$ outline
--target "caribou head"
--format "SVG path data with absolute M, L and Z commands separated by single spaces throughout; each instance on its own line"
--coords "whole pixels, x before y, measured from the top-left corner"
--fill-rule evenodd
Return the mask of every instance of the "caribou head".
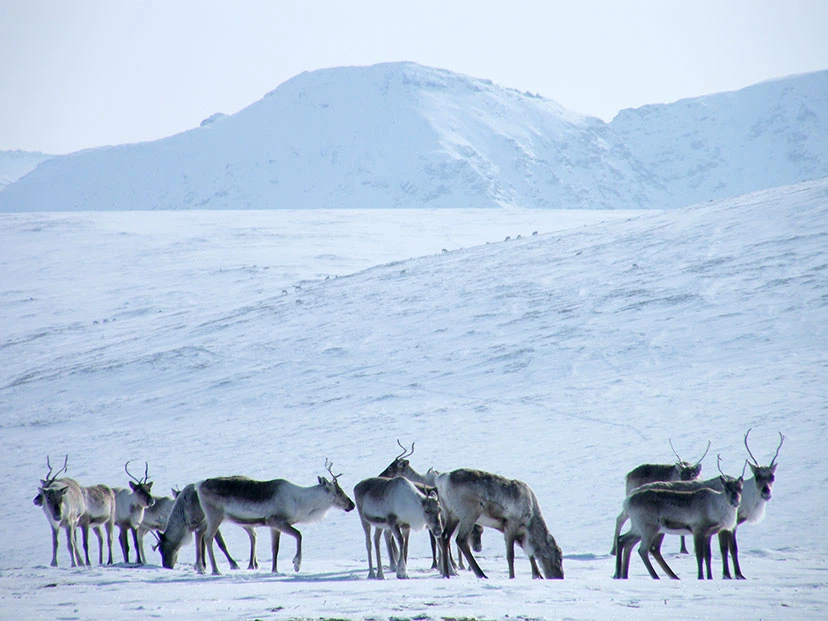
M 767 501 L 771 499 L 772 495 L 772 487 L 775 481 L 775 473 L 777 465 L 776 460 L 785 438 L 780 431 L 780 441 L 775 454 L 769 466 L 761 466 L 752 453 L 748 444 L 748 437 L 751 429 L 748 429 L 744 439 L 745 446 L 752 462 L 749 464 L 753 474 L 756 486 L 763 500 Z
M 668 439 L 670 446 L 678 460 L 675 465 L 679 472 L 680 478 L 679 480 L 688 481 L 696 480 L 700 477 L 702 469 L 701 463 L 708 452 L 711 445 L 710 440 L 704 453 L 697 462 L 691 463 L 684 461 L 679 455 L 672 444 L 671 439 Z
M 132 479 L 129 483 L 130 487 L 137 497 L 140 503 L 146 507 L 150 507 L 154 505 L 154 500 L 151 494 L 151 490 L 153 483 L 148 481 L 148 465 L 145 461 L 145 475 L 140 479 L 131 474 L 128 469 L 128 465 L 132 460 L 126 462 L 124 468 L 127 475 Z
M 46 506 L 56 521 L 61 520 L 61 505 L 68 488 L 64 487 L 54 488 L 52 486 L 61 474 L 67 471 L 68 458 L 67 454 L 62 468 L 53 474 L 53 468 L 47 455 L 47 466 L 49 470 L 45 478 L 41 480 L 37 495 L 33 500 L 34 505 L 39 506 Z
M 334 474 L 332 470 L 332 462 L 329 462 L 326 457 L 325 467 L 333 479 L 329 481 L 326 477 L 318 477 L 318 484 L 323 487 L 331 498 L 333 506 L 340 508 L 347 512 L 349 512 L 355 508 L 355 504 L 342 489 L 338 482 L 338 478 L 341 474 Z

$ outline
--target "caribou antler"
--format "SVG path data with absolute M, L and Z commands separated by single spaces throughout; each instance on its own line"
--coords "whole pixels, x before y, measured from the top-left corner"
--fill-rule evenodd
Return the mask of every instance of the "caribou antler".
M 47 467 L 50 469 L 46 476 L 42 481 L 41 479 L 42 487 L 45 488 L 52 484 L 62 473 L 67 471 L 68 457 L 68 453 L 65 457 L 64 465 L 58 472 L 52 475 L 52 467 L 50 463 L 50 459 L 47 454 Z
M 752 428 L 749 428 L 745 435 L 744 442 L 746 448 L 748 453 L 754 464 L 758 467 L 760 466 L 759 462 L 755 458 L 750 449 L 748 443 L 748 438 L 750 431 L 751 433 Z M 781 443 L 780 446 L 781 448 Z
M 683 461 L 680 456 L 675 449 L 670 438 L 668 438 L 668 441 L 671 448 L 673 452 L 677 458 L 679 462 Z
M 413 454 L 415 442 L 412 442 L 410 453 L 408 448 L 407 448 L 401 443 L 399 439 L 397 439 L 397 443 L 403 450 L 403 452 L 395 458 L 395 461 L 399 459 L 404 459 L 409 457 Z
M 148 479 L 148 464 L 149 463 L 145 462 L 145 474 L 143 479 L 137 478 L 128 471 L 128 463 L 131 463 L 132 459 L 126 462 L 124 467 L 126 474 L 138 484 L 143 484 L 147 483 Z
M 333 478 L 335 482 L 342 473 L 338 474 L 334 474 L 332 470 L 332 467 L 333 463 L 331 462 L 326 458 L 325 466 L 327 471 L 328 471 Z
M 700 459 L 696 462 L 696 464 L 700 464 L 704 458 L 708 454 L 710 446 L 711 446 L 711 441 L 708 441 L 708 444 L 706 449 L 704 453 Z
M 780 450 L 783 443 L 784 443 L 785 437 L 781 432 L 778 432 L 780 437 L 780 443 L 773 458 L 771 462 L 771 467 L 774 466 Z

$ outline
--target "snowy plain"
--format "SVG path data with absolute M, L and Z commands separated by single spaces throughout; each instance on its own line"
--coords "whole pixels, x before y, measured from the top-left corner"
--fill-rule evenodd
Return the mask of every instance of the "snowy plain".
M 828 614 L 826 512 L 828 381 L 828 179 L 675 210 L 628 213 L 510 210 L 45 213 L 0 215 L 0 448 L 5 498 L 0 510 L 0 617 L 6 618 L 93 619 L 197 618 L 202 619 L 665 619 L 820 619 Z M 412 542 L 411 581 L 369 582 L 363 537 L 357 516 L 333 510 L 322 523 L 304 526 L 304 561 L 300 573 L 288 572 L 292 543 L 282 542 L 281 574 L 243 570 L 205 577 L 192 572 L 193 546 L 184 549 L 175 570 L 163 570 L 155 552 L 148 566 L 70 568 L 63 538 L 58 569 L 51 568 L 47 519 L 31 502 L 49 453 L 53 462 L 69 453 L 69 475 L 86 484 L 125 485 L 124 461 L 146 460 L 157 493 L 210 476 L 236 474 L 313 484 L 330 457 L 346 489 L 383 469 L 397 453 L 395 439 L 417 444 L 411 463 L 417 470 L 474 467 L 527 481 L 537 494 L 548 525 L 564 552 L 565 581 L 531 581 L 527 559 L 519 553 L 517 579 L 508 581 L 502 536 L 487 530 L 480 561 L 490 580 L 464 575 L 446 582 L 429 570 L 427 538 L 422 533 Z M 675 555 L 676 539 L 664 543 L 681 582 L 652 581 L 635 555 L 629 581 L 612 581 L 611 537 L 627 471 L 642 462 L 672 462 L 669 438 L 685 459 L 697 459 L 710 439 L 704 474 L 712 476 L 719 452 L 726 472 L 739 473 L 746 457 L 742 438 L 749 427 L 754 455 L 767 464 L 784 434 L 774 495 L 763 522 L 738 531 L 745 581 L 722 581 L 717 549 L 714 581 L 696 581 L 694 558 Z M 247 544 L 243 530 L 229 524 L 224 530 L 235 558 L 245 567 Z M 258 555 L 262 567 L 269 567 L 268 537 L 261 532 Z

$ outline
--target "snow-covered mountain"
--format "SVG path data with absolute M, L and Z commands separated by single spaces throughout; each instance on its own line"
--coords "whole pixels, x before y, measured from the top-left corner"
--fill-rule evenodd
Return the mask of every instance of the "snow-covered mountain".
M 37 165 L 54 156 L 38 152 L 32 152 L 15 150 L 13 151 L 0 151 L 0 191 L 24 176 L 34 169 Z
M 345 67 L 302 73 L 235 115 L 212 114 L 197 128 L 158 141 L 92 149 L 52 159 L 0 194 L 0 211 L 67 210 L 490 207 L 637 209 L 673 207 L 828 176 L 828 71 L 777 80 L 734 92 L 621 112 L 611 124 L 568 111 L 552 100 L 502 87 L 488 81 L 411 63 L 390 63 L 364 67 Z
M 620 111 L 610 126 L 623 140 L 632 153 L 641 160 L 666 187 L 675 206 L 738 195 L 748 192 L 828 176 L 828 70 L 760 83 L 737 91 L 684 100 L 666 105 L 652 105 Z

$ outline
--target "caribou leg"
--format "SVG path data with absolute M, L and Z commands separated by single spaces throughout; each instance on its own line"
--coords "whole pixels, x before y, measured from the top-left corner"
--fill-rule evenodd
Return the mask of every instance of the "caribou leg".
M 273 527 L 271 531 L 272 564 L 272 573 L 278 573 L 277 568 L 277 564 L 278 554 L 280 546 L 280 540 L 281 532 Z
M 245 528 L 249 538 L 250 546 L 250 556 L 249 560 L 248 569 L 258 569 L 258 564 L 256 550 L 257 534 L 255 528 Z
M 52 528 L 52 553 L 51 567 L 58 567 L 57 553 L 58 549 L 58 539 L 59 529 Z
M 230 566 L 230 570 L 238 570 L 239 568 L 237 562 L 233 559 L 228 550 L 226 544 L 222 535 L 219 528 L 218 530 L 217 528 L 215 536 L 215 541 L 219 548 L 225 556 Z M 203 563 L 203 556 L 202 561 Z
M 302 535 L 299 531 L 283 519 L 276 517 L 271 517 L 266 520 L 266 525 L 273 529 L 276 529 L 282 533 L 292 536 L 296 541 L 296 553 L 293 559 L 293 565 L 296 572 L 300 570 L 302 558 Z
M 458 529 L 456 537 L 456 542 L 461 551 L 465 556 L 472 570 L 478 578 L 487 578 L 474 557 L 469 546 L 468 539 L 469 535 L 478 516 L 475 516 L 474 520 L 468 525 L 461 523 Z
M 82 542 L 84 550 L 85 558 L 85 564 L 88 566 L 92 566 L 89 558 L 88 545 L 89 525 L 81 525 L 80 527 L 82 535 Z
M 129 549 L 128 534 L 126 528 L 122 526 L 119 526 L 119 542 L 122 550 L 122 554 L 124 559 L 124 563 L 129 564 Z
M 374 545 L 376 553 L 377 561 L 377 569 L 376 580 L 384 580 L 384 575 L 382 566 L 381 555 L 381 547 L 380 540 L 383 534 L 381 529 L 375 529 L 374 540 Z
M 130 528 L 133 536 L 133 540 L 136 552 L 137 560 L 137 565 L 143 565 L 145 562 L 142 552 L 142 546 L 138 538 L 137 529 L 133 528 Z
M 671 579 L 679 580 L 679 578 L 669 566 L 661 553 L 661 546 L 665 536 L 662 532 L 655 539 L 650 551 L 657 562 L 665 572 Z

